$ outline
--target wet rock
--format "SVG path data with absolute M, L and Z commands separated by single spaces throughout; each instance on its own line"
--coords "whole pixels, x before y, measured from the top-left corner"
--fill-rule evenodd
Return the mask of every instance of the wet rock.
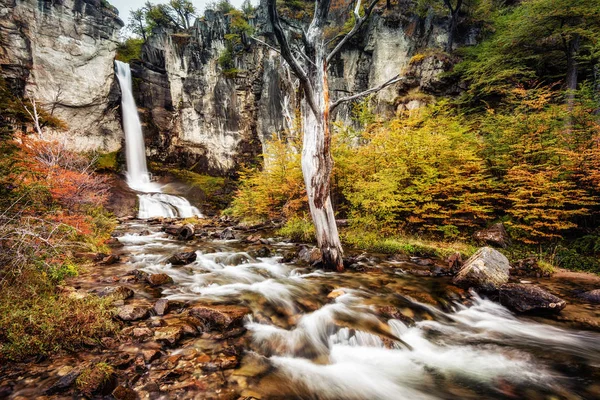
M 254 235 L 249 235 L 246 239 L 246 241 L 252 243 L 259 242 L 261 238 L 261 236 L 256 234 Z
M 153 331 L 150 329 L 146 327 L 140 327 L 138 328 L 134 328 L 133 331 L 133 336 L 137 338 L 142 338 L 149 337 L 153 335 Z
M 327 296 L 328 299 L 335 299 L 347 293 L 342 289 L 334 289 L 334 290 L 330 292 Z
M 493 290 L 508 282 L 510 266 L 507 258 L 501 253 L 496 250 L 489 247 L 482 247 L 474 255 L 467 260 L 453 281 L 456 285 L 466 287 L 473 287 L 477 289 L 488 290 Z
M 580 294 L 579 297 L 588 302 L 593 303 L 600 304 L 600 289 L 597 289 L 589 291 Z
M 232 240 L 236 239 L 232 229 L 231 228 L 227 228 L 221 232 L 220 235 L 220 239 L 225 240 Z
M 322 255 L 320 249 L 315 247 L 311 248 L 307 247 L 302 247 L 298 253 L 298 258 L 302 261 L 311 265 L 322 261 Z
M 133 276 L 134 276 L 136 280 L 141 281 L 146 281 L 146 280 L 149 275 L 147 272 L 138 269 L 133 271 Z
M 147 276 L 146 281 L 152 286 L 159 286 L 171 283 L 173 283 L 173 279 L 168 275 L 164 273 L 160 273 L 158 274 L 151 274 Z
M 70 388 L 75 382 L 81 373 L 85 366 L 79 366 L 81 367 L 72 368 L 69 372 L 64 375 L 48 389 L 46 389 L 44 393 L 48 395 L 51 395 L 63 392 Z
M 498 301 L 503 305 L 520 313 L 531 312 L 543 312 L 558 313 L 566 306 L 566 302 L 558 297 L 536 286 L 523 284 L 504 284 L 499 288 Z
M 284 263 L 289 263 L 293 262 L 296 258 L 297 257 L 297 253 L 293 251 L 286 251 L 283 255 L 281 262 Z
M 97 293 L 99 297 L 109 297 L 109 296 L 115 300 L 123 300 L 131 298 L 134 294 L 133 290 L 125 286 L 112 286 L 110 287 L 106 287 L 102 289 Z
M 119 309 L 119 313 L 117 315 L 121 320 L 128 321 L 133 321 L 143 319 L 148 316 L 148 308 L 140 306 L 130 305 L 125 305 Z
M 193 262 L 197 259 L 197 254 L 194 252 L 184 252 L 182 253 L 178 253 L 171 256 L 167 261 L 169 263 L 174 266 L 177 265 L 185 265 L 189 264 Z
M 140 351 L 143 358 L 146 363 L 149 363 L 161 357 L 161 353 L 159 350 L 155 349 L 144 349 Z
M 255 258 L 260 257 L 265 258 L 263 257 L 268 257 L 271 255 L 271 251 L 268 247 L 264 246 L 250 252 L 250 255 Z
M 161 327 L 156 329 L 154 333 L 154 339 L 159 342 L 172 346 L 178 343 L 182 339 L 184 332 L 181 326 L 167 326 Z
M 160 316 L 164 315 L 168 312 L 169 306 L 169 300 L 167 299 L 160 299 L 155 303 L 153 308 L 156 314 Z
M 112 254 L 103 258 L 100 262 L 101 265 L 111 265 L 116 263 L 120 260 L 119 256 Z
M 113 368 L 105 363 L 101 362 L 84 369 L 76 380 L 76 387 L 81 393 L 88 397 L 92 397 L 93 394 L 102 395 L 108 395 L 116 388 L 117 382 L 117 378 Z
M 110 247 L 115 248 L 119 248 L 124 247 L 124 244 L 120 242 L 117 238 L 113 237 L 110 237 L 106 242 L 106 244 Z
M 502 223 L 498 223 L 493 225 L 488 228 L 476 232 L 473 236 L 476 241 L 483 244 L 486 244 L 503 248 L 507 248 L 510 244 L 511 241 L 507 231 Z
M 112 393 L 112 396 L 117 400 L 136 400 L 139 398 L 137 394 L 133 389 L 127 388 L 123 386 L 117 386 Z
M 212 306 L 197 306 L 190 309 L 190 314 L 201 320 L 205 326 L 209 329 L 223 330 L 241 326 L 246 315 L 251 313 L 250 309 L 242 306 L 228 305 L 216 305 Z

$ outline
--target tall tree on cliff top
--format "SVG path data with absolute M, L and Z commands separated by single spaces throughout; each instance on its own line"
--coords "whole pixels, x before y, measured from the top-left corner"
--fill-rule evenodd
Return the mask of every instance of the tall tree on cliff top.
M 378 91 L 402 79 L 397 75 L 378 86 L 357 94 L 343 97 L 331 103 L 328 82 L 328 64 L 332 59 L 360 29 L 368 18 L 379 0 L 374 0 L 362 10 L 360 0 L 356 0 L 354 11 L 354 25 L 347 34 L 337 36 L 337 44 L 330 51 L 326 42 L 324 32 L 328 19 L 331 0 L 316 0 L 313 19 L 306 31 L 298 27 L 293 29 L 301 31 L 299 35 L 294 34 L 286 35 L 276 8 L 276 0 L 267 0 L 269 19 L 282 56 L 298 79 L 303 93 L 302 115 L 303 131 L 302 169 L 308 196 L 309 206 L 316 233 L 317 241 L 322 253 L 324 266 L 343 271 L 343 253 L 330 197 L 330 180 L 333 164 L 330 148 L 331 141 L 330 128 L 330 113 L 341 104 Z M 300 43 L 292 43 L 295 39 Z M 292 26 L 288 21 L 287 26 Z

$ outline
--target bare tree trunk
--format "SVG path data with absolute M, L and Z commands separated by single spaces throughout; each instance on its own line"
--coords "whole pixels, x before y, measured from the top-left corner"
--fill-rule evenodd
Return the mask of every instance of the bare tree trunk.
M 450 24 L 448 32 L 448 40 L 446 44 L 446 52 L 450 53 L 453 49 L 458 21 L 459 12 L 462 5 L 463 0 L 457 0 L 455 8 L 452 4 L 452 0 L 443 0 L 450 13 Z
M 312 46 L 315 63 L 311 69 L 313 76 L 313 93 L 317 110 L 316 114 L 306 105 L 303 109 L 303 139 L 302 168 L 309 201 L 309 207 L 315 228 L 317 243 L 322 252 L 323 262 L 326 267 L 334 268 L 338 271 L 343 271 L 343 251 L 336 223 L 330 196 L 330 180 L 333 164 L 330 149 L 331 140 L 329 128 L 329 94 L 325 48 L 322 29 L 324 25 L 317 23 L 313 23 L 307 33 L 307 39 Z

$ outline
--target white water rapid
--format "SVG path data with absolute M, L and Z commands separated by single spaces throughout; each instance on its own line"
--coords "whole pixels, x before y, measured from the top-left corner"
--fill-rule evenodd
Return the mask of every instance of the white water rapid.
M 151 181 L 146 162 L 145 147 L 141 124 L 132 91 L 132 83 L 130 65 L 119 61 L 115 61 L 115 69 L 122 93 L 122 115 L 126 146 L 127 182 L 130 188 L 138 192 L 139 205 L 138 218 L 144 219 L 156 217 L 179 217 L 184 218 L 201 215 L 200 211 L 190 204 L 188 200 L 182 197 L 162 193 L 162 186 Z
M 149 273 L 167 273 L 175 284 L 162 290 L 162 295 L 172 301 L 207 304 L 243 304 L 253 311 L 244 324 L 250 335 L 247 352 L 249 360 L 269 364 L 271 384 L 256 384 L 265 399 L 371 400 L 422 399 L 584 399 L 571 391 L 584 391 L 587 380 L 569 375 L 570 371 L 561 365 L 572 363 L 593 370 L 600 365 L 600 337 L 597 333 L 572 330 L 517 317 L 501 305 L 473 294 L 469 306 L 455 303 L 445 310 L 407 297 L 398 296 L 398 289 L 418 294 L 445 287 L 440 278 L 424 278 L 398 273 L 375 275 L 352 273 L 339 274 L 310 270 L 281 262 L 280 257 L 257 257 L 250 246 L 234 241 L 216 240 L 200 246 L 187 245 L 183 250 L 181 243 L 159 232 L 144 236 L 128 234 L 119 238 L 131 255 L 130 264 Z M 197 259 L 184 268 L 168 263 L 168 256 L 177 251 L 193 251 L 195 246 Z M 378 315 L 378 304 L 402 311 L 402 316 L 395 311 L 386 319 Z M 289 244 L 271 242 L 280 254 L 290 249 Z M 413 321 L 399 319 L 404 315 L 412 316 Z M 186 349 L 177 349 L 172 354 L 184 353 Z M 245 370 L 238 373 L 248 380 Z

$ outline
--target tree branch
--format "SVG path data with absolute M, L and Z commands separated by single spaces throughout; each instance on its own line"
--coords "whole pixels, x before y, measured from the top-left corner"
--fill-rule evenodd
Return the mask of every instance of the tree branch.
M 401 81 L 406 78 L 396 74 L 396 76 L 385 82 L 375 87 L 366 90 L 357 94 L 341 98 L 331 104 L 330 109 L 330 114 L 336 108 L 340 105 L 346 102 L 352 101 L 368 95 L 374 93 L 378 92 L 387 87 L 393 84 Z
M 363 17 L 360 17 L 360 10 L 361 0 L 357 0 L 356 6 L 354 10 L 355 23 L 353 27 L 349 33 L 345 35 L 335 48 L 329 53 L 326 60 L 328 65 L 331 60 L 343 47 L 360 29 L 366 20 L 367 20 L 376 4 L 380 1 L 378 0 L 373 0 L 366 9 Z
M 280 50 L 259 39 L 254 36 L 250 36 L 250 38 L 254 40 L 258 43 L 263 45 L 268 48 L 280 54 L 281 54 Z
M 299 63 L 293 55 L 286 37 L 285 36 L 276 8 L 276 0 L 268 0 L 267 5 L 269 17 L 270 18 L 274 33 L 281 50 L 281 55 L 289 65 L 293 73 L 297 76 L 304 91 L 307 103 L 317 118 L 320 118 L 320 113 L 315 101 L 313 88 L 305 72 L 302 68 Z

